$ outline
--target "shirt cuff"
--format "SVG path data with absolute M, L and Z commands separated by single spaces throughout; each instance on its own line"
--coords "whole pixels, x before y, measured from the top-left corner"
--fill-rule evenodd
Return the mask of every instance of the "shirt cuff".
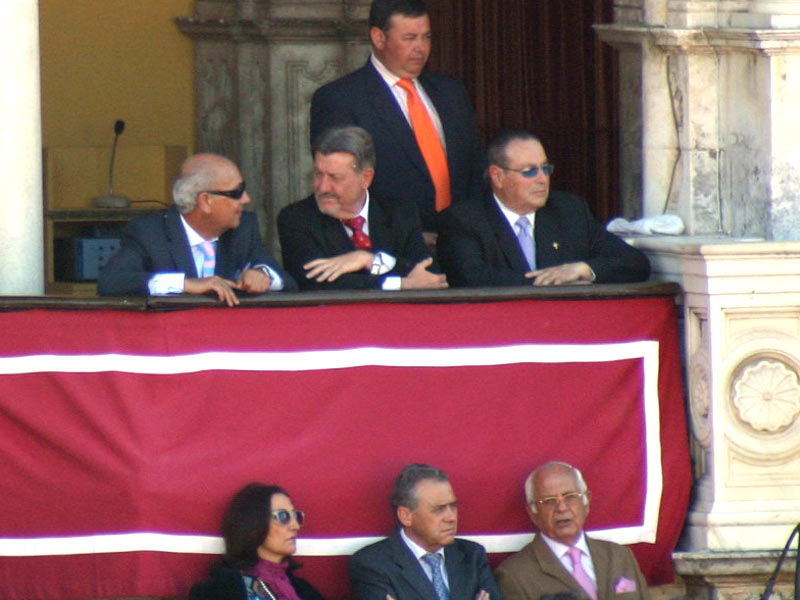
M 185 274 L 181 273 L 157 273 L 148 280 L 148 285 L 149 295 L 156 296 L 184 293 Z
M 397 261 L 395 257 L 383 251 L 375 253 L 370 273 L 374 275 L 383 275 L 393 270 L 396 265 Z
M 281 291 L 284 286 L 284 282 L 281 276 L 273 269 L 269 266 L 265 264 L 259 264 L 250 268 L 262 269 L 266 269 L 271 279 L 270 291 Z
M 402 278 L 399 276 L 387 276 L 382 283 L 382 289 L 386 291 L 396 291 L 402 289 Z

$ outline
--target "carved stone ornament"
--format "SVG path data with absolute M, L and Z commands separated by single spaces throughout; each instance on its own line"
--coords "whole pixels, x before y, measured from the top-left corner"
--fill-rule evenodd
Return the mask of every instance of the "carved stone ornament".
M 781 361 L 773 359 L 762 359 L 744 368 L 734 380 L 732 400 L 739 419 L 757 431 L 774 433 L 792 424 L 800 413 L 800 386 L 796 372 Z
M 711 429 L 710 414 L 711 400 L 710 381 L 711 373 L 708 352 L 702 349 L 695 352 L 690 362 L 690 410 L 692 431 L 700 444 L 704 447 L 709 447 L 711 439 Z

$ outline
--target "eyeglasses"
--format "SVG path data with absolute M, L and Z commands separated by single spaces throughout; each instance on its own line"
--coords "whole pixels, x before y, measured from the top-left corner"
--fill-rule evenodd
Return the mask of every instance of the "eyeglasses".
M 500 168 L 507 171 L 511 171 L 519 173 L 526 178 L 533 178 L 537 176 L 540 170 L 547 176 L 551 176 L 555 168 L 554 164 L 549 163 L 545 163 L 541 165 L 536 165 L 523 169 L 516 169 L 500 166 Z
M 297 521 L 298 525 L 303 525 L 305 518 L 305 514 L 303 511 L 295 510 L 290 511 L 285 509 L 271 510 L 271 517 L 277 521 L 280 525 L 288 525 L 293 517 Z
M 582 501 L 584 494 L 579 492 L 567 492 L 567 493 L 554 496 L 549 496 L 535 501 L 535 503 L 541 507 L 548 508 L 556 508 L 562 501 L 568 505 L 574 505 L 581 501 Z
M 246 186 L 244 179 L 237 187 L 232 190 L 222 191 L 224 190 L 205 190 L 200 193 L 209 193 L 209 194 L 225 196 L 235 200 L 239 200 L 245 192 Z

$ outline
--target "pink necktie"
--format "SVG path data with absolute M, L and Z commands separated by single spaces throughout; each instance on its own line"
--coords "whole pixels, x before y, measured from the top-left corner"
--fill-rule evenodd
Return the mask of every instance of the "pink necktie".
M 597 591 L 596 584 L 584 569 L 581 560 L 582 550 L 576 547 L 571 547 L 567 552 L 572 562 L 573 566 L 572 574 L 574 578 L 583 588 L 593 600 L 597 600 Z
M 209 241 L 205 241 L 199 246 L 203 255 L 203 261 L 200 276 L 203 277 L 210 277 L 214 275 L 215 271 L 215 249 L 214 242 Z

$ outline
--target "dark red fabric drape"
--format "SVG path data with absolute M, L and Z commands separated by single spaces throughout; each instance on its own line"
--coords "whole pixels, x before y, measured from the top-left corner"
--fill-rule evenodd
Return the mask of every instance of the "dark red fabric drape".
M 591 25 L 613 21 L 612 0 L 429 0 L 435 47 L 429 64 L 432 70 L 450 74 L 463 80 L 471 93 L 483 134 L 487 140 L 504 127 L 526 127 L 541 137 L 550 159 L 557 167 L 552 187 L 582 195 L 588 200 L 599 220 L 605 222 L 618 214 L 618 137 L 616 64 L 612 49 L 597 39 Z

